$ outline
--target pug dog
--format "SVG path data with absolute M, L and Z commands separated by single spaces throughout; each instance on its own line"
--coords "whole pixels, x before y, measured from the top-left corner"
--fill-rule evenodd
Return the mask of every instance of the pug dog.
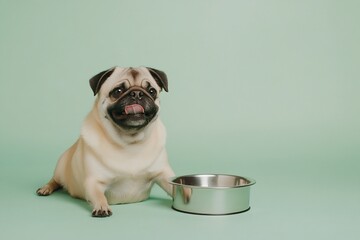
M 168 82 L 166 74 L 159 70 L 147 67 L 130 68 L 114 67 L 96 75 L 90 79 L 90 85 L 96 99 L 92 109 L 83 122 L 80 136 L 76 142 L 62 154 L 59 159 L 52 178 L 48 183 L 36 191 L 39 196 L 46 196 L 61 188 L 66 189 L 71 196 L 87 200 L 93 206 L 92 217 L 107 217 L 113 214 L 108 205 L 139 202 L 147 199 L 155 182 L 172 197 L 172 187 L 167 180 L 175 175 L 169 164 L 165 144 L 166 133 L 165 128 L 158 115 L 160 107 L 159 93 L 163 90 L 168 91 Z

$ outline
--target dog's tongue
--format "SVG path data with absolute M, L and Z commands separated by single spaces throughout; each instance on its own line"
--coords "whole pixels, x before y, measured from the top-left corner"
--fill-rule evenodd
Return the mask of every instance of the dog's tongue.
M 133 105 L 129 105 L 125 106 L 125 113 L 128 114 L 135 114 L 144 113 L 144 109 L 141 105 L 137 104 L 131 104 Z

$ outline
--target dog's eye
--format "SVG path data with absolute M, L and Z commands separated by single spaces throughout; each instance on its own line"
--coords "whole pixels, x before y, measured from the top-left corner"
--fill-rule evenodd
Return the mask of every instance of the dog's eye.
M 114 90 L 110 92 L 110 97 L 114 99 L 118 99 L 121 95 L 123 92 L 122 88 L 118 87 L 120 88 L 115 88 Z
M 149 92 L 151 96 L 155 98 L 157 94 L 157 91 L 153 88 L 151 88 L 147 91 Z

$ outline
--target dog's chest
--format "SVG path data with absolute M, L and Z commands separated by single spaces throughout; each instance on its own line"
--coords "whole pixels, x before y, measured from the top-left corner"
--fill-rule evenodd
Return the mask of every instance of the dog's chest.
M 136 177 L 127 177 L 119 178 L 110 184 L 105 192 L 107 199 L 109 204 L 114 204 L 131 203 L 146 200 L 149 196 L 153 182 L 146 176 L 138 176 Z
M 113 159 L 107 163 L 107 167 L 102 168 L 104 172 L 101 174 L 104 178 L 105 182 L 107 182 L 107 187 L 105 194 L 108 200 L 109 204 L 116 204 L 137 202 L 146 200 L 149 196 L 154 179 L 158 173 L 162 171 L 162 165 L 157 163 L 157 156 L 152 152 L 147 155 L 139 154 L 120 154 L 118 159 Z M 101 170 L 100 166 L 97 170 Z
M 146 178 L 146 175 L 151 175 L 153 171 L 154 166 L 157 166 L 158 156 L 159 154 L 154 152 L 150 152 L 146 155 L 142 154 L 143 152 L 139 154 L 124 154 L 124 153 L 116 155 L 116 154 L 107 157 L 103 157 L 103 160 L 97 163 L 95 167 L 97 173 L 102 176 L 105 177 L 107 182 L 121 181 L 116 179 L 128 179 L 128 177 L 132 178 L 133 176 L 132 182 L 138 182 L 138 178 Z M 159 169 L 154 169 L 155 171 Z
M 98 163 L 103 167 L 113 175 L 112 177 L 117 177 L 123 175 L 134 175 L 143 174 L 156 163 L 162 150 L 165 149 L 163 145 L 158 144 L 158 142 L 154 140 L 155 141 L 148 141 L 144 143 L 135 144 L 124 147 L 119 147 L 115 145 L 102 145 L 101 149 L 98 153 L 99 161 Z M 100 169 L 97 166 L 96 169 Z

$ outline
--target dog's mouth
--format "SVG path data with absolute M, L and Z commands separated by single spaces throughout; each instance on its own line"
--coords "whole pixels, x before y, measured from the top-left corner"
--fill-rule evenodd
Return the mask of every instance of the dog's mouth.
M 145 112 L 144 108 L 141 105 L 137 104 L 131 104 L 133 105 L 129 105 L 125 106 L 124 111 L 126 115 L 137 114 L 144 114 Z
M 110 106 L 107 110 L 110 118 L 112 119 L 113 123 L 123 129 L 134 129 L 139 130 L 146 126 L 156 115 L 158 108 L 155 104 L 153 104 L 146 102 L 141 104 L 137 102 L 131 101 L 133 102 L 121 103 L 121 102 Z
M 139 104 L 132 104 L 130 105 L 126 105 L 123 110 L 115 109 L 112 112 L 112 116 L 116 119 L 122 119 L 128 117 L 137 116 L 141 116 L 145 114 L 145 111 L 143 107 Z

